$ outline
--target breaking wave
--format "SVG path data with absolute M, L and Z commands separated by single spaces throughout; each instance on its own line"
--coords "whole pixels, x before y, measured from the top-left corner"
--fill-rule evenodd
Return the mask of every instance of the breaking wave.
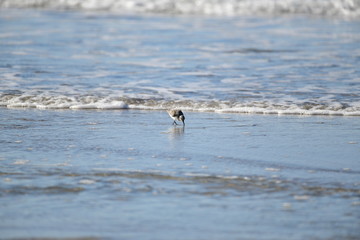
M 338 102 L 320 103 L 306 101 L 297 103 L 293 102 L 286 102 L 280 103 L 269 100 L 257 101 L 243 101 L 209 100 L 176 100 L 156 98 L 150 98 L 146 99 L 142 98 L 120 97 L 101 97 L 92 95 L 74 96 L 67 96 L 63 95 L 55 96 L 46 95 L 10 94 L 9 93 L 0 95 L 0 106 L 10 108 L 27 108 L 50 109 L 71 109 L 75 110 L 86 109 L 99 109 L 103 110 L 110 109 L 131 109 L 154 110 L 163 110 L 173 108 L 180 108 L 187 111 L 230 113 L 276 114 L 311 115 L 327 115 L 350 116 L 360 116 L 360 103 L 344 104 Z
M 360 18 L 360 0 L 266 0 L 179 0 L 86 0 L 0 0 L 0 8 L 40 8 L 45 9 L 76 10 L 87 10 L 119 12 L 152 13 L 177 14 L 187 14 L 210 15 L 226 16 L 253 15 L 310 15 L 330 17 L 351 18 Z

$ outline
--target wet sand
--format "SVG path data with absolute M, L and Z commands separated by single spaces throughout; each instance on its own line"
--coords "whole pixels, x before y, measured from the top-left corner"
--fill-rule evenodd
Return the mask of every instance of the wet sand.
M 228 114 L 185 112 L 186 126 L 172 126 L 172 120 L 165 111 L 112 110 L 98 111 L 94 110 L 62 111 L 1 108 L 0 113 L 1 120 L 0 187 L 0 231 L 2 239 L 55 238 L 134 239 L 355 239 L 359 237 L 360 177 L 359 157 L 360 153 L 360 123 L 356 117 L 295 116 Z

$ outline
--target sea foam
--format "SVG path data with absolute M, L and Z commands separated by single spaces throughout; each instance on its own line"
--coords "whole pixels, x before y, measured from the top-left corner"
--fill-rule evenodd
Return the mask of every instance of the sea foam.
M 254 15 L 285 15 L 301 14 L 322 16 L 331 17 L 356 18 L 360 18 L 360 0 L 284 0 L 280 1 L 276 0 L 259 0 L 255 1 L 251 0 L 184 0 L 180 1 L 174 0 L 64 0 L 1 0 L 0 7 L 5 8 L 31 8 L 64 9 L 96 10 L 118 12 L 156 13 L 175 14 L 192 14 L 209 15 L 228 16 L 245 15 L 249 16 Z
M 161 110 L 176 108 L 180 108 L 186 111 L 229 113 L 271 114 L 286 115 L 327 115 L 350 116 L 360 116 L 360 104 L 356 103 L 352 105 L 344 105 L 340 103 L 335 104 L 332 102 L 318 104 L 314 103 L 310 105 L 306 102 L 284 102 L 282 103 L 269 101 L 260 103 L 256 101 L 239 102 L 219 100 L 214 99 L 209 101 L 192 99 L 184 100 L 160 99 L 155 97 L 146 99 L 126 97 L 101 97 L 97 96 L 69 97 L 64 95 L 60 96 L 33 96 L 24 94 L 19 96 L 18 94 L 14 95 L 5 94 L 7 95 L 0 95 L 0 106 L 10 108 L 27 108 L 50 109 L 70 109 L 74 110 L 89 109 L 99 109 L 103 110 L 124 109 Z

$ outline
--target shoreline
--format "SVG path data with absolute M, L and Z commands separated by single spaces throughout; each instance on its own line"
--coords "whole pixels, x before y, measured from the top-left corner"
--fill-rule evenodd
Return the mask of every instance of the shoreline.
M 185 107 L 176 107 L 172 109 L 180 109 L 184 111 L 196 113 L 206 113 L 229 114 L 252 115 L 267 115 L 272 116 L 276 115 L 281 116 L 310 116 L 339 117 L 359 117 L 360 113 L 339 113 L 335 111 L 331 112 L 326 110 L 322 111 L 316 111 L 309 113 L 302 113 L 295 110 L 294 111 L 288 110 L 281 111 L 271 110 L 251 110 L 247 111 L 227 110 L 197 110 L 189 109 Z M 49 110 L 55 110 L 63 111 L 61 110 L 82 111 L 111 111 L 118 110 L 149 111 L 165 111 L 170 108 L 163 108 L 141 107 L 129 106 L 121 104 L 121 106 L 115 107 L 117 106 L 94 107 L 93 105 L 87 106 L 63 107 L 44 107 L 30 106 L 32 107 L 24 106 L 10 106 L 0 105 L 0 108 L 9 109 L 17 109 L 24 110 L 28 109 Z

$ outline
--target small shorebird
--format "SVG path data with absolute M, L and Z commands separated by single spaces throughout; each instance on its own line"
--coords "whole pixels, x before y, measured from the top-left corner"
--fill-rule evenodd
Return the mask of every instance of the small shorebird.
M 176 123 L 176 119 L 178 121 L 182 121 L 184 126 L 185 124 L 185 117 L 182 111 L 180 110 L 167 110 L 168 113 L 170 117 L 174 120 L 173 125 L 179 125 Z

